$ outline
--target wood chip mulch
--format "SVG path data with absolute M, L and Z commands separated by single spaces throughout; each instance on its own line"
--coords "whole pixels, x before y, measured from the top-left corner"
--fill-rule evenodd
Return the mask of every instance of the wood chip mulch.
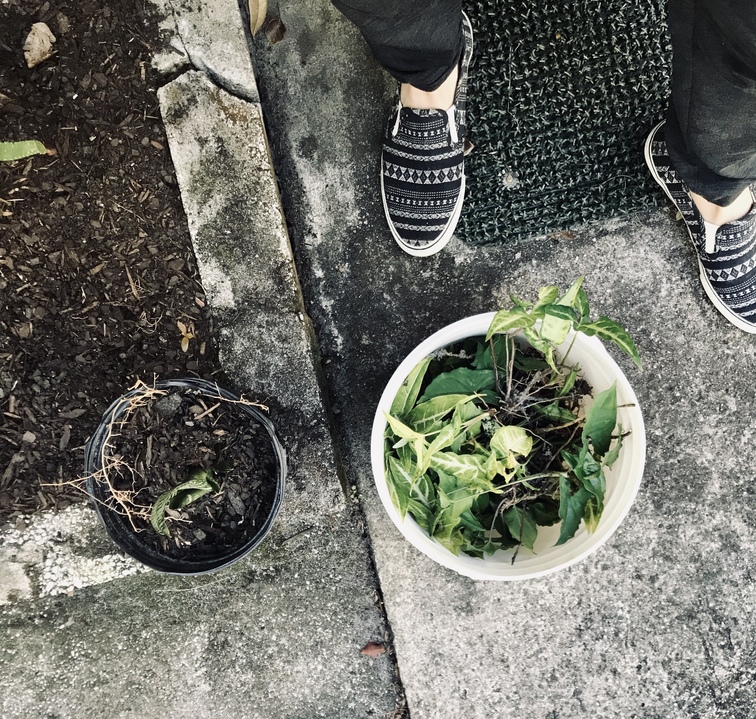
M 116 0 L 8 1 L 0 5 L 0 140 L 39 139 L 53 154 L 0 165 L 0 521 L 43 508 L 64 506 L 84 498 L 63 483 L 82 474 L 83 446 L 107 406 L 138 378 L 149 383 L 155 377 L 187 376 L 218 377 L 212 319 L 201 287 L 155 94 L 161 80 L 149 64 L 157 39 L 155 23 L 141 4 Z M 32 25 L 44 21 L 55 36 L 54 56 L 29 70 L 21 47 Z

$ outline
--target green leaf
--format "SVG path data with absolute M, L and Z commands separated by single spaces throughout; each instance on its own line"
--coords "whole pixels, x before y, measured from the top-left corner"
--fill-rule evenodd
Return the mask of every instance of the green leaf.
M 563 306 L 559 304 L 546 305 L 543 309 L 545 314 L 540 329 L 540 334 L 541 338 L 555 345 L 560 345 L 566 338 L 572 328 L 573 322 L 577 322 L 577 314 L 569 307 Z
M 486 532 L 486 529 L 474 515 L 472 511 L 468 510 L 460 514 L 459 519 L 461 526 L 472 532 Z
M 597 529 L 599 521 L 603 512 L 603 501 L 602 501 L 595 497 L 591 497 L 591 498 L 586 505 L 584 517 L 586 528 L 589 533 L 593 533 Z
M 507 510 L 503 515 L 503 519 L 506 526 L 513 538 L 529 549 L 532 549 L 537 536 L 537 526 L 534 520 L 524 508 L 516 506 Z
M 437 504 L 437 499 L 436 486 L 427 473 L 415 480 L 412 490 L 412 501 L 416 501 L 431 509 Z
M 517 298 L 516 296 L 511 293 L 509 295 L 511 301 L 514 306 L 521 309 L 526 311 L 532 307 L 532 303 L 528 301 Z
M 483 341 L 478 343 L 474 360 L 473 359 L 472 366 L 477 370 L 492 370 L 494 366 L 492 357 L 490 343 Z
M 538 526 L 551 526 L 559 521 L 559 504 L 546 496 L 536 501 L 528 503 L 528 512 Z
M 47 151 L 44 145 L 38 141 L 26 140 L 28 141 L 8 142 L 0 142 L 0 161 L 14 161 L 38 154 L 46 154 Z
M 574 421 L 578 418 L 569 410 L 560 406 L 558 400 L 556 400 L 546 405 L 536 405 L 535 409 L 540 414 L 552 421 L 561 424 L 569 423 Z
M 409 506 L 412 475 L 402 463 L 392 455 L 387 458 L 386 475 L 389 492 L 390 497 L 394 506 L 399 513 L 401 518 L 404 519 Z
M 457 454 L 450 452 L 439 452 L 432 456 L 430 466 L 435 471 L 453 476 L 460 482 L 484 491 L 489 491 L 494 488 L 487 476 L 484 465 L 485 460 L 476 455 Z
M 442 373 L 433 379 L 426 389 L 422 397 L 421 402 L 443 395 L 464 394 L 474 394 L 493 389 L 495 385 L 495 375 L 493 369 L 474 370 L 464 367 L 460 367 L 451 371 Z M 497 395 L 493 395 L 494 402 Z
M 443 509 L 448 511 L 448 515 L 449 519 L 458 520 L 461 514 L 468 511 L 471 507 L 476 495 L 475 491 L 464 485 L 457 482 L 456 478 L 441 473 L 439 476 L 440 480 L 437 488 L 438 506 Z
M 509 336 L 500 334 L 492 338 L 489 342 L 480 344 L 476 354 L 473 366 L 477 369 L 483 369 L 494 370 L 494 359 L 497 367 L 501 370 L 507 369 L 509 364 L 509 356 L 510 348 L 513 342 Z M 493 345 L 493 357 L 492 354 L 492 349 L 491 345 Z
M 427 369 L 431 359 L 429 356 L 417 364 L 404 381 L 400 387 L 391 405 L 390 413 L 400 419 L 410 412 L 416 401 Z
M 170 532 L 167 526 L 165 516 L 166 508 L 180 509 L 211 492 L 217 492 L 220 488 L 218 483 L 214 481 L 212 470 L 197 469 L 190 476 L 188 480 L 165 492 L 158 497 L 153 505 L 150 517 L 150 521 L 155 531 L 166 536 L 170 536 Z
M 476 398 L 475 395 L 451 394 L 436 397 L 418 404 L 414 408 L 407 416 L 407 420 L 411 427 L 417 432 L 424 434 L 439 430 L 442 425 L 442 420 L 448 414 L 459 404 L 469 402 Z
M 408 510 L 410 514 L 415 520 L 421 528 L 425 530 L 429 534 L 431 534 L 433 524 L 435 516 L 433 510 L 414 499 L 410 498 L 409 501 Z
M 613 342 L 621 349 L 628 354 L 638 367 L 642 368 L 640 357 L 634 342 L 626 330 L 618 323 L 606 317 L 603 316 L 594 322 L 581 324 L 580 331 L 589 336 L 595 335 L 602 339 Z
M 559 290 L 557 286 L 542 286 L 539 290 L 539 298 L 534 307 L 536 309 L 554 303 L 557 299 L 559 295 Z
M 490 412 L 486 410 L 482 410 L 472 402 L 456 405 L 452 419 L 452 423 L 455 428 L 462 432 L 462 435 L 476 436 L 480 431 L 480 423 L 485 419 L 490 417 Z
M 603 502 L 606 490 L 606 480 L 600 465 L 596 464 L 591 457 L 592 466 L 584 467 L 583 475 L 580 480 L 584 488 L 590 492 L 599 502 Z M 594 471 L 587 471 L 591 469 Z
M 545 315 L 566 321 L 570 323 L 578 321 L 577 313 L 570 307 L 559 304 L 550 304 L 543 307 Z
M 580 321 L 581 323 L 590 321 L 590 311 L 588 299 L 584 289 L 581 287 L 578 292 L 574 306 L 580 317 Z
M 432 514 L 432 510 L 436 503 L 436 491 L 433 483 L 427 474 L 417 475 L 413 453 L 410 445 L 406 445 L 398 451 L 398 457 L 391 455 L 386 456 L 385 469 L 389 493 L 393 503 L 403 520 L 408 509 L 418 520 L 418 506 L 423 507 Z
M 511 310 L 501 310 L 496 313 L 490 325 L 486 338 L 487 342 L 494 334 L 502 334 L 512 330 L 529 328 L 533 326 L 536 318 L 529 314 L 522 307 L 516 307 Z
M 580 304 L 580 293 L 584 279 L 582 276 L 576 279 L 571 286 L 558 302 L 558 304 L 574 308 Z
M 446 513 L 445 509 L 437 516 L 432 537 L 456 556 L 458 555 L 461 547 L 464 544 L 465 540 L 457 521 L 449 518 Z
M 490 447 L 496 451 L 503 460 L 509 459 L 511 454 L 526 456 L 532 451 L 533 440 L 530 434 L 522 428 L 517 426 L 502 426 L 497 429 L 490 441 Z
M 560 499 L 559 516 L 562 521 L 560 535 L 556 545 L 560 545 L 572 538 L 577 530 L 584 515 L 586 506 L 592 496 L 585 487 L 581 487 L 575 493 L 571 493 L 571 489 L 569 481 L 566 477 L 560 477 Z
M 503 460 L 499 458 L 499 454 L 494 451 L 484 458 L 483 465 L 486 474 L 486 478 L 491 481 L 497 476 L 501 476 L 505 483 L 510 481 L 514 474 L 514 471 L 519 465 L 513 454 L 506 455 Z
M 607 467 L 611 467 L 617 460 L 623 444 L 622 427 L 618 425 L 618 435 L 616 443 L 604 457 L 603 462 Z
M 385 412 L 384 413 L 385 417 L 389 425 L 395 434 L 402 439 L 407 440 L 422 440 L 426 435 L 416 431 L 406 425 L 397 418 Z
M 544 359 L 535 357 L 526 356 L 518 351 L 515 355 L 514 363 L 515 367 L 523 371 L 528 372 L 536 371 L 545 369 L 549 369 L 549 364 Z
M 478 495 L 474 501 L 473 507 L 476 514 L 480 515 L 484 513 L 488 510 L 491 505 L 491 501 L 489 493 L 483 493 Z
M 523 330 L 523 333 L 529 343 L 532 347 L 545 355 L 553 349 L 552 345 L 547 341 L 541 338 L 540 334 L 535 329 L 529 328 Z
M 444 426 L 438 433 L 427 447 L 425 452 L 423 452 L 422 460 L 418 456 L 418 465 L 417 474 L 424 474 L 430 466 L 431 460 L 434 455 L 441 450 L 445 449 L 452 444 L 459 433 L 459 428 L 453 423 Z
M 566 451 L 562 451 L 562 457 L 574 473 L 577 478 L 586 489 L 602 503 L 606 489 L 606 483 L 601 464 L 595 460 L 588 446 L 584 441 L 579 455 L 572 454 Z
M 431 454 L 448 447 L 453 442 L 460 430 L 460 428 L 455 422 L 444 426 L 435 436 L 430 444 L 428 445 L 427 452 Z
M 568 374 L 562 387 L 559 391 L 558 395 L 561 397 L 567 396 L 573 388 L 577 379 L 578 375 L 577 368 L 573 368 Z
M 595 454 L 601 457 L 609 451 L 611 440 L 617 421 L 617 409 L 616 384 L 596 395 L 593 403 L 586 413 L 586 419 L 582 434 L 584 443 L 587 437 L 591 440 Z

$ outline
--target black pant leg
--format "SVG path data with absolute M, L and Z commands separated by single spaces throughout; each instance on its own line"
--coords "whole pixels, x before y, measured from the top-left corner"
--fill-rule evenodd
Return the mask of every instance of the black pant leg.
M 332 0 L 333 4 L 359 28 L 380 65 L 400 82 L 410 84 L 424 91 L 434 90 L 440 85 L 459 62 L 463 49 L 461 0 Z
M 756 0 L 669 0 L 670 27 L 673 49 L 672 95 L 665 131 L 665 136 L 673 165 L 690 188 L 710 201 L 723 206 L 729 204 L 750 184 L 756 180 Z

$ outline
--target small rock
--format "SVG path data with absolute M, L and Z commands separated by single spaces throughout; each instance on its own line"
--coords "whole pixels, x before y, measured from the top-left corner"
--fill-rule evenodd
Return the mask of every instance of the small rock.
M 61 34 L 65 34 L 69 31 L 71 26 L 68 17 L 61 12 L 59 12 L 56 17 L 58 25 L 59 31 Z
M 31 583 L 24 570 L 23 565 L 12 562 L 4 562 L 0 570 L 0 605 L 6 604 L 10 604 L 15 601 L 31 598 L 32 588 Z
M 173 417 L 180 407 L 183 400 L 179 394 L 170 394 L 156 402 L 154 406 L 156 411 L 162 416 L 167 419 Z
M 34 433 L 30 431 L 26 431 L 22 436 L 22 440 L 23 442 L 31 444 L 35 442 L 37 438 L 35 434 Z
M 53 52 L 52 46 L 56 39 L 48 26 L 45 23 L 39 22 L 33 24 L 30 31 L 25 40 L 23 46 L 24 56 L 28 67 L 32 68 L 52 56 Z
M 232 491 L 228 491 L 228 496 L 229 502 L 232 506 L 237 515 L 242 516 L 244 515 L 246 510 L 246 506 L 237 493 Z

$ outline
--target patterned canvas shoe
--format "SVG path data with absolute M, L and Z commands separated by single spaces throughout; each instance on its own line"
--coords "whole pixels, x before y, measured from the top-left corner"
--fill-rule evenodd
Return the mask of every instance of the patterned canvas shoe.
M 700 276 L 705 292 L 718 310 L 734 325 L 747 332 L 756 333 L 756 203 L 743 218 L 718 227 L 703 220 L 691 197 L 688 188 L 671 165 L 664 137 L 664 121 L 651 130 L 645 145 L 645 158 L 652 175 L 681 214 L 698 255 Z
M 392 235 L 403 250 L 414 256 L 429 256 L 441 250 L 449 242 L 459 219 L 465 194 L 464 154 L 466 127 L 467 77 L 473 49 L 472 29 L 468 17 L 463 13 L 464 50 L 460 64 L 454 105 L 448 110 L 417 110 L 403 107 L 400 100 L 390 119 L 383 145 L 382 158 L 381 191 L 384 209 Z

